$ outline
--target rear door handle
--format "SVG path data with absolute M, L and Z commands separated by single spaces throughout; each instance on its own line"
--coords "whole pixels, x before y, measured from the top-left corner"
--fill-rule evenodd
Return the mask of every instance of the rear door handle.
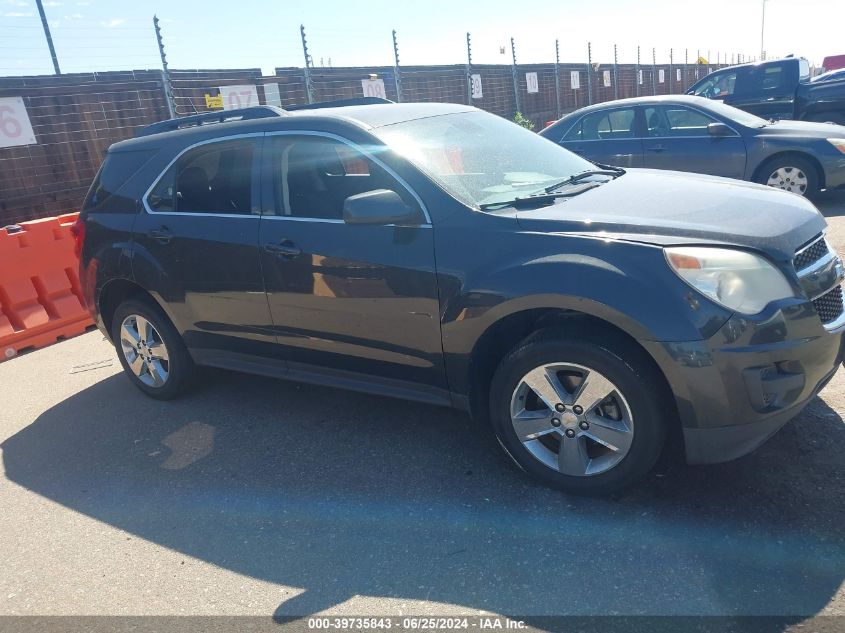
M 154 229 L 149 230 L 147 234 L 149 237 L 163 244 L 168 244 L 171 240 L 173 236 L 170 230 L 165 226 L 161 226 Z
M 288 239 L 285 239 L 279 242 L 265 244 L 263 248 L 267 252 L 274 255 L 279 258 L 284 259 L 293 259 L 302 253 L 302 250 L 292 241 Z
M 662 152 L 666 150 L 666 146 L 662 145 L 656 145 L 654 146 L 644 148 L 648 151 L 657 152 Z

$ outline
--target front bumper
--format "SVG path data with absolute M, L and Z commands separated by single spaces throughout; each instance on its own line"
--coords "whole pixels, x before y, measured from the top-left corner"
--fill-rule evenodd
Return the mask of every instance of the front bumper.
M 645 342 L 645 346 L 661 367 L 674 394 L 682 425 L 687 461 L 693 464 L 725 462 L 751 452 L 800 412 L 830 380 L 845 358 L 845 325 L 831 331 L 824 328 L 810 301 L 790 300 L 757 319 L 734 316 L 710 340 L 687 342 Z

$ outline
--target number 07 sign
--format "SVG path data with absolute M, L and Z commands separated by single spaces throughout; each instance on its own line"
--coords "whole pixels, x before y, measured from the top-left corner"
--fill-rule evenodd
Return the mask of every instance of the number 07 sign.
M 0 148 L 36 144 L 36 140 L 22 97 L 5 97 L 0 99 Z

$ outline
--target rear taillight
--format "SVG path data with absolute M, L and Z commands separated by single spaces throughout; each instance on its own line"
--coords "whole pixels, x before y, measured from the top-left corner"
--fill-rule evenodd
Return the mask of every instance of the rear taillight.
M 80 216 L 71 227 L 70 231 L 74 238 L 74 253 L 77 258 L 79 258 L 82 252 L 86 232 L 85 223 Z

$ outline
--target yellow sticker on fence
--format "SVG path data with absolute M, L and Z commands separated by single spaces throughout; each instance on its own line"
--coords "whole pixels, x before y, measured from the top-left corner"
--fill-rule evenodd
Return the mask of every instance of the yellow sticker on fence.
M 207 108 L 224 108 L 222 95 L 214 96 L 209 95 L 205 93 L 205 103 Z

